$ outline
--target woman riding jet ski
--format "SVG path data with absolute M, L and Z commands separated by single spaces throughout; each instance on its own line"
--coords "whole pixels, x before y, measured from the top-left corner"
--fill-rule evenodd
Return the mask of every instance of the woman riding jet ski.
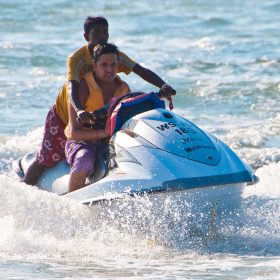
M 87 204 L 128 196 L 141 195 L 149 195 L 153 196 L 174 194 L 182 198 L 195 194 L 204 199 L 212 197 L 219 198 L 240 196 L 247 185 L 254 183 L 256 179 L 251 168 L 238 157 L 224 142 L 205 132 L 188 120 L 170 111 L 165 109 L 164 101 L 160 100 L 155 93 L 144 93 L 138 92 L 128 94 L 117 99 L 109 109 L 109 120 L 107 125 L 111 136 L 109 152 L 105 158 L 100 153 L 95 164 L 95 172 L 92 177 L 87 179 L 87 185 L 81 189 L 68 193 L 69 166 L 66 162 L 62 162 L 53 168 L 44 173 L 39 183 L 39 188 L 57 193 Z M 17 169 L 23 174 L 32 160 L 34 155 L 28 154 L 18 161 Z

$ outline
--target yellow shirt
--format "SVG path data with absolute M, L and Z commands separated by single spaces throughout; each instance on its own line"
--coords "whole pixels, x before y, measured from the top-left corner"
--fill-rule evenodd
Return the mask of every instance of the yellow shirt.
M 92 71 L 92 60 L 87 44 L 76 51 L 68 57 L 67 62 L 67 81 L 74 80 L 80 82 L 84 75 Z M 69 119 L 68 110 L 68 102 L 69 104 L 68 95 L 68 82 L 66 82 L 60 91 L 56 99 L 56 111 L 61 120 L 67 125 Z M 119 51 L 119 61 L 118 72 L 122 72 L 128 75 L 132 70 L 136 63 L 126 55 Z

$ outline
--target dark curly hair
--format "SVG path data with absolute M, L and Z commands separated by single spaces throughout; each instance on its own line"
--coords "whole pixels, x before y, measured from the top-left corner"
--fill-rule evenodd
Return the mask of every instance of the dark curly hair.
M 87 35 L 89 33 L 91 29 L 97 25 L 104 25 L 108 27 L 109 26 L 108 22 L 104 17 L 100 16 L 92 17 L 89 16 L 85 19 L 84 24 L 84 31 Z
M 93 54 L 93 62 L 96 63 L 103 54 L 116 54 L 118 59 L 119 59 L 119 51 L 116 45 L 115 45 L 111 43 L 107 43 L 103 44 L 99 44 L 94 47 Z

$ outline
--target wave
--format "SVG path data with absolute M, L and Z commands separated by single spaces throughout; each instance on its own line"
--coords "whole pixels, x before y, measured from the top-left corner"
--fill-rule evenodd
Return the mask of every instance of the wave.
M 156 210 L 148 197 L 144 197 L 88 207 L 69 199 L 31 187 L 19 182 L 12 174 L 6 174 L 0 175 L 0 229 L 2 233 L 0 239 L 0 259 L 46 259 L 54 257 L 65 261 L 82 260 L 110 259 L 117 255 L 144 259 L 148 256 L 153 258 L 159 255 L 163 258 L 172 256 L 195 254 L 203 255 L 234 254 L 241 256 L 280 256 L 280 230 L 279 216 L 280 212 L 280 188 L 277 189 L 277 176 L 280 164 L 273 164 L 256 171 L 261 180 L 255 187 L 248 187 L 238 209 L 220 211 L 215 218 L 215 224 L 209 227 L 210 214 L 195 212 L 188 212 L 190 201 L 180 203 L 167 199 Z

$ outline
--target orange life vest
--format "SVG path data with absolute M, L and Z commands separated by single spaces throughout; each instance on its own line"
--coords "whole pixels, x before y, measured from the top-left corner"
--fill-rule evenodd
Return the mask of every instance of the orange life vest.
M 85 73 L 84 78 L 87 83 L 89 90 L 89 95 L 85 103 L 85 110 L 89 112 L 91 112 L 97 110 L 101 108 L 105 105 L 103 96 L 101 88 L 98 85 L 95 80 L 92 72 L 90 72 L 86 74 Z M 129 89 L 126 83 L 121 80 L 119 76 L 115 76 L 117 77 L 115 79 L 118 85 L 118 86 L 113 96 L 111 97 L 117 97 L 129 92 Z M 70 138 L 69 121 L 68 124 L 65 129 L 65 134 L 68 139 Z

